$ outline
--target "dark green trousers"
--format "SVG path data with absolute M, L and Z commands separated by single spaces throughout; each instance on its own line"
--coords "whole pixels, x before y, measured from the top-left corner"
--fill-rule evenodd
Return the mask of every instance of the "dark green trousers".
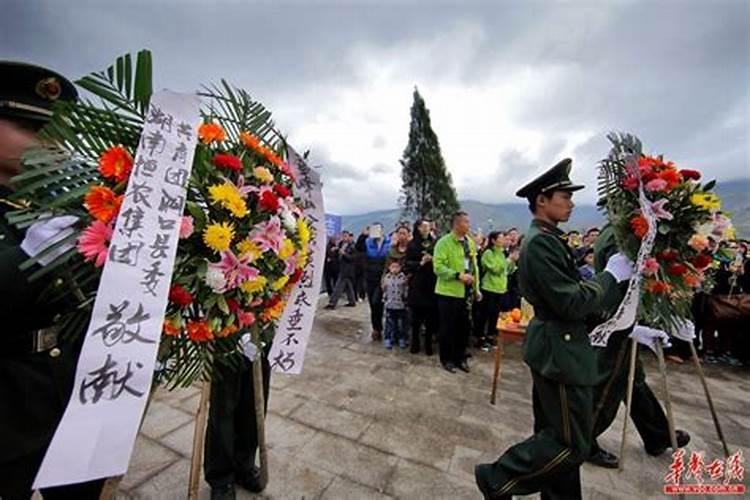
M 483 480 L 489 485 L 493 498 L 514 495 L 525 495 L 541 491 L 542 499 L 572 499 L 581 498 L 581 491 L 579 469 L 588 454 L 591 443 L 593 388 L 589 386 L 575 386 L 563 384 L 532 371 L 533 387 L 534 434 L 526 440 L 511 447 L 490 467 L 482 470 Z
M 254 465 L 258 442 L 255 408 L 252 364 L 244 358 L 241 370 L 235 371 L 218 364 L 212 382 L 208 421 L 206 432 L 204 470 L 206 482 L 215 488 L 233 484 L 237 476 L 244 474 Z M 263 355 L 262 359 L 264 396 L 267 410 L 269 390 L 270 368 L 267 358 Z
M 595 439 L 608 429 L 616 417 L 620 404 L 626 402 L 630 347 L 628 332 L 617 332 L 611 336 L 607 346 L 596 352 L 599 357 L 598 369 L 605 379 L 594 390 L 594 410 L 593 419 L 594 439 L 592 453 L 599 449 Z M 647 450 L 657 450 L 669 445 L 670 441 L 667 419 L 658 400 L 646 382 L 646 376 L 641 361 L 637 357 L 630 416 Z

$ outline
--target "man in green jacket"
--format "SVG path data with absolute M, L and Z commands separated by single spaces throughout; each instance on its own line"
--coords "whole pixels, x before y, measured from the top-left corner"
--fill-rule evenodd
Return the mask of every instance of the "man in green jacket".
M 482 298 L 479 289 L 479 279 L 476 247 L 469 235 L 470 225 L 469 216 L 464 212 L 458 212 L 452 216 L 452 230 L 438 241 L 434 250 L 433 267 L 437 280 L 435 288 L 440 316 L 439 338 L 440 360 L 445 370 L 454 374 L 456 368 L 468 373 L 469 369 L 466 359 L 466 349 L 471 328 L 470 316 L 473 300 Z
M 618 283 L 632 277 L 632 263 L 624 255 L 616 254 L 607 263 L 606 270 L 587 282 L 580 281 L 574 257 L 557 225 L 568 220 L 573 208 L 572 193 L 584 187 L 575 185 L 568 179 L 572 161 L 567 158 L 519 190 L 517 196 L 528 199 L 534 219 L 523 243 L 519 263 L 519 282 L 522 295 L 535 307 L 535 316 L 529 324 L 523 350 L 524 361 L 531 368 L 533 381 L 534 436 L 511 447 L 493 464 L 478 464 L 475 469 L 476 484 L 486 498 L 509 498 L 513 495 L 525 495 L 540 491 L 543 499 L 566 499 L 581 498 L 579 467 L 588 456 L 592 438 L 593 386 L 597 383 L 596 359 L 589 341 L 585 318 L 607 304 L 615 294 Z

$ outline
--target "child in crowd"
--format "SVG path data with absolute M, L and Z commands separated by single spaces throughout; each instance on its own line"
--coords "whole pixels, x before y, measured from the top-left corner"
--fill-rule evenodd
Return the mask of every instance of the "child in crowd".
M 595 257 L 593 248 L 587 248 L 580 262 L 579 260 L 579 273 L 582 280 L 587 281 L 592 280 L 596 273 L 594 265 Z
M 388 267 L 388 271 L 383 278 L 382 283 L 384 305 L 386 312 L 386 324 L 384 342 L 386 349 L 391 349 L 396 342 L 402 349 L 407 347 L 407 340 L 406 323 L 407 315 L 406 304 L 408 281 L 406 276 L 402 271 L 401 262 L 397 260 L 392 260 Z

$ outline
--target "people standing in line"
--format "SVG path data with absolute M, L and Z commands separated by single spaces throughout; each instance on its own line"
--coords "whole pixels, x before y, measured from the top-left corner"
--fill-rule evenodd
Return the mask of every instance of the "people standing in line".
M 433 259 L 433 268 L 437 278 L 435 290 L 437 297 L 440 317 L 439 336 L 440 360 L 444 369 L 451 373 L 455 373 L 456 368 L 468 373 L 470 371 L 467 361 L 466 351 L 471 327 L 470 317 L 473 301 L 482 298 L 478 288 L 479 282 L 476 248 L 473 239 L 469 236 L 470 224 L 469 216 L 464 212 L 457 212 L 452 217 L 451 232 L 439 239 L 435 247 Z
M 342 234 L 342 240 L 338 248 L 339 269 L 338 278 L 332 294 L 330 297 L 329 303 L 325 308 L 334 310 L 343 292 L 346 292 L 348 302 L 345 304 L 349 307 L 355 307 L 357 299 L 354 286 L 355 274 L 355 245 L 352 232 L 344 231 Z
M 393 345 L 397 344 L 401 349 L 405 349 L 408 345 L 407 322 L 407 310 L 406 306 L 408 293 L 408 280 L 406 276 L 402 271 L 401 260 L 393 259 L 388 265 L 388 271 L 384 276 L 382 282 L 382 286 L 386 319 L 386 327 L 384 335 L 384 345 L 386 349 L 391 349 Z
M 339 262 L 338 243 L 336 237 L 332 236 L 328 240 L 326 247 L 326 254 L 324 266 L 324 284 L 326 292 L 330 298 L 332 295 L 338 278 L 339 268 Z
M 358 300 L 365 300 L 367 295 L 367 291 L 365 271 L 366 253 L 366 241 L 369 235 L 369 226 L 365 226 L 357 238 L 355 245 L 355 290 Z
M 380 340 L 383 329 L 383 308 L 381 282 L 384 272 L 386 259 L 389 254 L 391 243 L 390 239 L 384 236 L 382 224 L 378 223 L 374 223 L 370 225 L 369 235 L 365 242 L 366 253 L 365 270 L 365 276 L 367 288 L 367 297 L 369 301 L 372 331 L 371 339 L 374 341 Z
M 433 354 L 433 337 L 437 333 L 438 317 L 437 301 L 435 293 L 436 278 L 433 269 L 433 256 L 435 241 L 431 231 L 431 222 L 425 218 L 414 223 L 413 237 L 407 248 L 404 269 L 410 280 L 409 285 L 408 303 L 411 319 L 411 338 L 410 353 L 419 353 L 421 345 L 420 338 L 422 326 L 425 330 L 424 343 L 425 354 L 429 356 Z
M 488 350 L 492 347 L 497 332 L 496 327 L 499 312 L 510 310 L 507 292 L 508 288 L 508 276 L 515 267 L 515 253 L 511 258 L 506 258 L 504 249 L 506 237 L 502 231 L 490 232 L 488 239 L 488 247 L 483 253 L 481 259 L 483 273 L 481 277 L 480 289 L 483 296 L 479 328 L 481 333 L 481 347 Z
M 517 196 L 528 199 L 534 218 L 522 248 L 519 264 L 519 281 L 524 298 L 534 306 L 536 315 L 529 324 L 523 348 L 523 360 L 531 368 L 533 384 L 534 435 L 510 448 L 493 464 L 480 464 L 475 467 L 475 480 L 485 499 L 508 499 L 515 495 L 526 495 L 540 491 L 543 499 L 581 499 L 580 466 L 588 456 L 592 440 L 592 421 L 594 386 L 598 381 L 595 354 L 589 340 L 585 318 L 603 308 L 605 297 L 615 295 L 618 283 L 631 279 L 634 264 L 621 254 L 616 254 L 609 259 L 604 271 L 588 282 L 581 282 L 572 254 L 558 225 L 568 220 L 573 208 L 572 193 L 584 187 L 575 185 L 568 179 L 572 161 L 567 158 L 519 190 Z

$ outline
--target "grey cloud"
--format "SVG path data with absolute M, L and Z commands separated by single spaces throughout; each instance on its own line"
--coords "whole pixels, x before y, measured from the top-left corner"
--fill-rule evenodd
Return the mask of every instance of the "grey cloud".
M 147 47 L 155 53 L 155 86 L 191 91 L 209 79 L 223 77 L 249 90 L 276 113 L 283 109 L 302 122 L 324 111 L 333 89 L 367 87 L 365 68 L 374 61 L 396 61 L 416 45 L 441 49 L 401 68 L 402 76 L 427 85 L 443 82 L 469 87 L 519 72 L 553 78 L 537 95 L 530 89 L 521 96 L 517 114 L 506 116 L 515 126 L 543 134 L 540 165 L 530 164 L 519 152 L 509 151 L 499 157 L 498 172 L 489 182 L 475 182 L 458 186 L 460 197 L 506 202 L 519 184 L 554 161 L 563 149 L 567 132 L 588 131 L 597 135 L 574 151 L 574 178 L 590 184 L 595 180 L 595 164 L 609 149 L 604 135 L 610 130 L 628 130 L 641 136 L 650 151 L 661 152 L 682 163 L 714 171 L 717 177 L 749 176 L 750 3 L 745 0 L 664 2 L 639 1 L 519 2 L 318 1 L 236 2 L 159 1 L 99 2 L 84 0 L 66 2 L 5 0 L 0 21 L 1 57 L 45 64 L 73 78 L 106 67 L 117 55 Z M 373 165 L 330 163 L 327 153 L 312 147 L 327 183 L 326 195 L 340 207 L 387 208 L 396 202 L 399 166 Z M 393 173 L 390 185 L 374 185 L 371 177 Z M 387 147 L 384 136 L 372 139 L 374 148 Z M 727 124 L 729 116 L 741 117 Z

